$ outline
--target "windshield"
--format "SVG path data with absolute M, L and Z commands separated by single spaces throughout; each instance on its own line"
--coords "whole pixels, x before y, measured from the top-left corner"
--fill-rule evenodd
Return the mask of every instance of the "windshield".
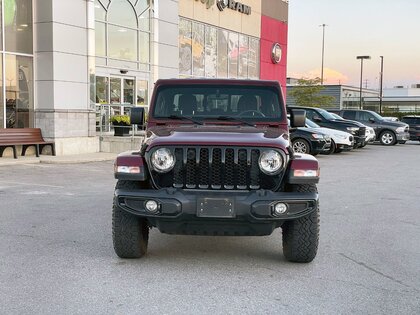
M 329 112 L 323 109 L 319 109 L 319 112 L 325 119 L 330 120 L 335 120 L 336 118 Z
M 306 119 L 305 123 L 307 127 L 312 128 L 320 128 L 320 126 L 314 122 L 308 119 Z
M 340 120 L 344 120 L 342 117 L 334 113 L 330 113 L 335 119 Z
M 218 120 L 257 121 L 280 121 L 283 116 L 283 106 L 278 93 L 275 89 L 264 87 L 224 86 L 225 87 L 207 85 L 195 86 L 166 86 L 158 89 L 152 115 L 155 118 L 170 118 L 176 116 L 193 118 L 195 120 L 208 120 L 213 119 Z M 226 117 L 235 117 L 235 119 L 230 119 Z
M 380 121 L 383 120 L 384 120 L 384 118 L 375 112 L 371 111 L 367 111 L 374 116 L 376 120 Z

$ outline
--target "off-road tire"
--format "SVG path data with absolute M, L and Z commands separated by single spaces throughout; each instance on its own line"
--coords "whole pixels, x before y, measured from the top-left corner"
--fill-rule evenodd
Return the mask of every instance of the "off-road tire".
M 282 226 L 283 252 L 284 255 L 287 260 L 292 262 L 307 263 L 311 262 L 316 257 L 319 240 L 319 205 L 317 204 L 314 211 L 304 217 L 294 220 L 285 222 Z M 317 192 L 317 188 L 315 184 L 302 184 L 300 185 L 293 185 L 293 191 L 300 192 Z
M 397 143 L 397 139 L 395 134 L 392 131 L 386 130 L 382 132 L 381 133 L 379 137 L 380 143 L 383 145 L 389 146 L 394 145 Z
M 145 255 L 147 251 L 149 232 L 149 228 L 146 220 L 142 219 L 123 210 L 117 205 L 115 198 L 114 197 L 112 216 L 112 228 L 113 244 L 115 252 L 120 258 L 139 258 Z M 130 190 L 134 190 L 139 188 L 139 184 L 132 181 L 125 181 L 119 180 L 116 185 L 116 189 L 122 188 Z

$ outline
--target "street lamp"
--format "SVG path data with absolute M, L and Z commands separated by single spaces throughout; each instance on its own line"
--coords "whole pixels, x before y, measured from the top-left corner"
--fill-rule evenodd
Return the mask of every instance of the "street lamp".
M 363 72 L 363 60 L 366 59 L 371 59 L 371 57 L 369 56 L 356 56 L 358 57 L 356 58 L 361 60 L 361 65 L 360 82 L 360 94 L 359 109 L 362 109 L 362 90 Z
M 381 61 L 380 79 L 380 88 L 379 105 L 379 113 L 382 114 L 382 108 L 383 90 L 383 58 L 385 57 L 381 56 L 380 55 Z
M 325 31 L 325 26 L 328 26 L 325 24 L 321 24 L 323 25 L 318 25 L 323 27 L 322 46 L 322 57 L 321 74 L 321 85 L 323 85 L 323 80 L 324 64 L 324 47 Z

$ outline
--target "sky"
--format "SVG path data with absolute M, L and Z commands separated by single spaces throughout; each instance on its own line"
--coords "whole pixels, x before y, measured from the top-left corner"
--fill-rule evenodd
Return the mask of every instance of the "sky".
M 360 83 L 361 62 L 355 58 L 359 55 L 369 55 L 372 59 L 363 61 L 363 86 L 372 89 L 379 89 L 380 75 L 380 56 L 384 56 L 383 88 L 390 88 L 401 85 L 407 87 L 415 83 L 420 84 L 420 0 L 289 0 L 288 40 L 288 61 L 287 76 L 295 78 L 312 78 L 321 76 L 322 48 L 322 29 L 321 24 L 326 24 L 325 31 L 324 70 L 324 84 L 345 84 L 358 87 Z

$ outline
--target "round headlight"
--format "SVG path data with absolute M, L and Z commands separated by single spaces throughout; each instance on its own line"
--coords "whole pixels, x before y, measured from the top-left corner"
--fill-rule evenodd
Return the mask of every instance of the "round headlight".
M 162 173 L 168 172 L 174 167 L 175 163 L 175 158 L 171 151 L 168 149 L 164 148 L 160 148 L 153 153 L 151 157 L 151 162 L 155 171 Z
M 278 152 L 273 150 L 269 150 L 267 151 L 263 151 L 260 156 L 259 161 L 259 166 L 262 172 L 268 175 L 274 175 L 278 173 L 282 169 L 284 161 L 282 155 Z

